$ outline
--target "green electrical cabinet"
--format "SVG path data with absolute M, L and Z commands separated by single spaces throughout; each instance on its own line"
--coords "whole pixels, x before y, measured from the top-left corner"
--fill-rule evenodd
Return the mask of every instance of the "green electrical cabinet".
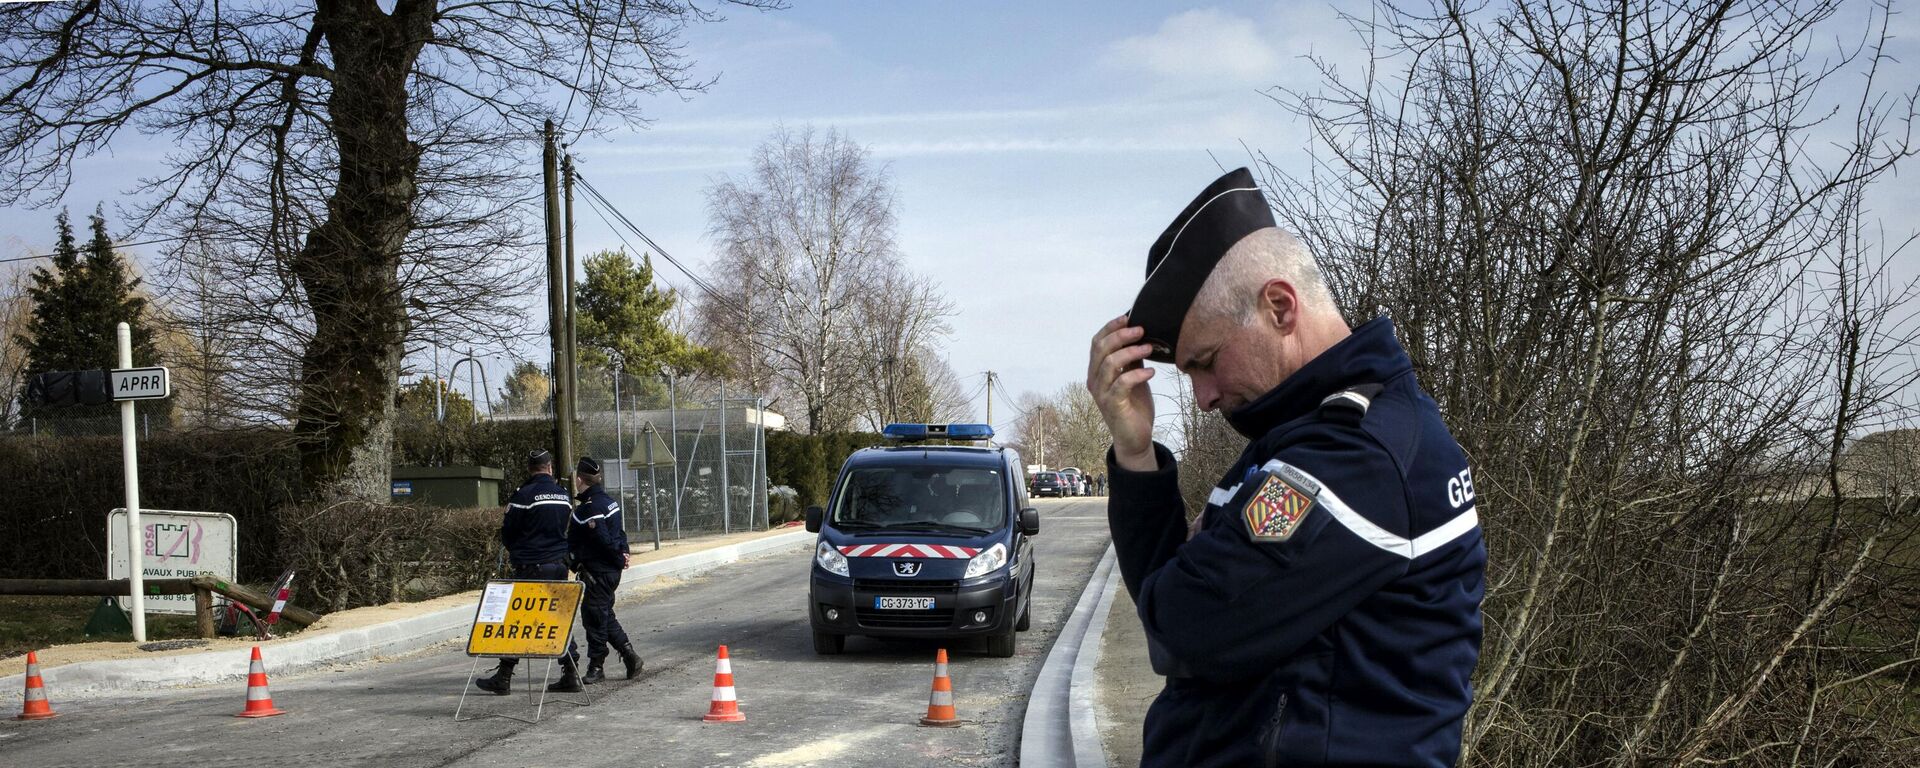
M 500 488 L 504 478 L 504 472 L 499 468 L 475 466 L 410 467 L 394 467 L 392 475 L 391 500 L 396 503 L 418 504 L 449 508 L 499 507 Z

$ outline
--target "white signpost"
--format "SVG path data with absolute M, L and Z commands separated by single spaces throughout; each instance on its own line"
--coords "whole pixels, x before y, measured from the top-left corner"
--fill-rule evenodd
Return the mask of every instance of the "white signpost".
M 123 471 L 125 487 L 126 548 L 129 564 L 128 578 L 130 583 L 130 617 L 134 641 L 144 643 L 146 639 L 142 548 L 130 544 L 143 538 L 138 490 L 135 401 L 145 399 L 164 399 L 170 392 L 168 371 L 163 367 L 133 368 L 130 326 L 123 321 L 117 325 L 119 367 L 109 372 L 110 385 L 114 400 L 120 402 L 123 445 Z
M 108 516 L 108 548 L 107 579 L 132 578 L 132 553 L 137 552 L 142 564 L 142 576 L 160 579 L 185 578 L 206 575 L 232 580 L 237 573 L 237 524 L 232 514 L 163 510 L 144 510 L 142 514 L 138 549 L 130 549 L 127 545 L 129 526 L 125 523 L 129 510 L 115 509 Z M 168 595 L 147 597 L 146 610 L 154 613 L 193 614 L 195 609 L 193 595 Z

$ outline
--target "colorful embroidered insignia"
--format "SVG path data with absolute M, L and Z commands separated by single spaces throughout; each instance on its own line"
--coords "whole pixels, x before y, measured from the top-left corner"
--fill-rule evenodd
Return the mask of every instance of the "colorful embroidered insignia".
M 1291 537 L 1313 505 L 1313 499 L 1276 475 L 1269 475 L 1241 510 L 1250 535 L 1256 541 L 1283 542 Z

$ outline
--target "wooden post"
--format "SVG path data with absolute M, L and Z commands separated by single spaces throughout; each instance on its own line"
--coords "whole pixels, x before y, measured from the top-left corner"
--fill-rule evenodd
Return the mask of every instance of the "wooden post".
M 131 589 L 130 579 L 109 580 L 101 579 L 61 580 L 49 579 L 0 579 L 0 595 L 95 596 L 125 596 Z M 189 594 L 194 590 L 190 579 L 148 579 L 143 582 L 142 591 L 143 595 L 180 595 Z
M 193 586 L 205 588 L 242 603 L 256 610 L 265 611 L 270 609 L 274 601 L 272 597 L 215 577 L 201 576 L 191 579 Z M 320 616 L 308 610 L 289 604 L 282 611 L 281 618 L 305 626 L 309 626 L 318 621 Z
M 216 634 L 211 591 L 205 588 L 196 587 L 194 591 L 195 609 L 200 638 L 213 638 Z

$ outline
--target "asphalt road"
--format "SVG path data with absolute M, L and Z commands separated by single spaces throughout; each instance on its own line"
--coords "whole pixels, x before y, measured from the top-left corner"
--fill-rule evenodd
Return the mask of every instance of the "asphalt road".
M 852 638 L 842 657 L 815 656 L 804 610 L 810 548 L 759 556 L 647 594 L 618 608 L 619 616 L 648 662 L 640 679 L 619 681 L 617 656 L 609 669 L 617 679 L 588 688 L 589 707 L 549 701 L 543 721 L 533 726 L 497 717 L 457 723 L 452 717 L 472 661 L 453 643 L 402 657 L 272 678 L 272 697 L 288 715 L 251 721 L 231 716 L 244 706 L 244 688 L 182 689 L 145 695 L 62 702 L 53 677 L 52 700 L 60 718 L 39 722 L 0 721 L 0 766 L 252 766 L 264 763 L 312 766 L 791 766 L 1014 765 L 1026 696 L 1055 635 L 1081 592 L 1107 540 L 1103 499 L 1035 500 L 1042 517 L 1032 631 L 1021 633 L 1015 657 L 989 658 L 976 640 L 948 647 L 961 728 L 932 730 L 915 725 L 926 709 L 937 642 Z M 744 723 L 702 723 L 710 699 L 715 649 L 724 642 L 730 649 Z M 532 714 L 526 697 L 469 696 L 467 705 Z M 539 674 L 541 664 L 523 662 L 520 674 Z

